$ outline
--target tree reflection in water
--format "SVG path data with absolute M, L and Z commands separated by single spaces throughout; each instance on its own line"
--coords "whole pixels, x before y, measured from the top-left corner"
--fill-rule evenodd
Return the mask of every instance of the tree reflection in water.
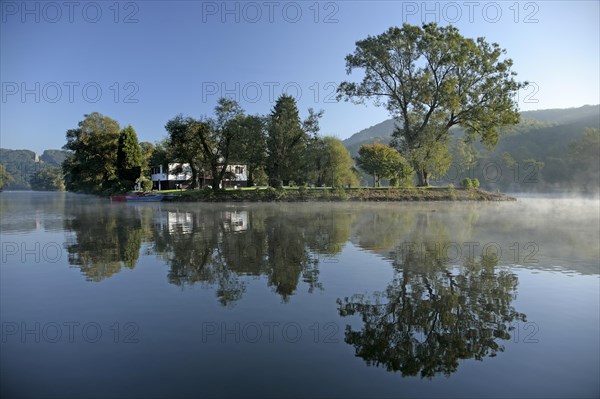
M 341 317 L 360 316 L 363 325 L 358 331 L 347 325 L 344 338 L 368 364 L 381 366 L 408 376 L 431 377 L 440 373 L 448 375 L 456 371 L 460 359 L 474 358 L 480 360 L 503 350 L 502 341 L 510 339 L 511 323 L 526 320 L 511 304 L 516 295 L 517 276 L 499 265 L 496 259 L 472 257 L 451 262 L 439 253 L 439 248 L 450 243 L 452 229 L 447 220 L 427 211 L 409 212 L 398 210 L 386 214 L 369 210 L 356 214 L 349 208 L 297 208 L 292 211 L 260 206 L 244 209 L 204 207 L 201 211 L 173 206 L 162 208 L 120 206 L 98 207 L 82 207 L 65 210 L 75 216 L 65 221 L 65 230 L 73 232 L 66 244 L 70 263 L 79 267 L 88 280 L 100 281 L 117 273 L 124 267 L 134 268 L 138 260 L 142 243 L 146 243 L 146 254 L 160 256 L 168 267 L 167 278 L 170 283 L 180 286 L 200 284 L 213 289 L 222 306 L 232 306 L 243 297 L 250 277 L 264 278 L 268 286 L 286 303 L 303 284 L 309 292 L 322 287 L 319 281 L 319 259 L 338 255 L 349 240 L 362 249 L 380 253 L 403 241 L 421 244 L 404 247 L 390 259 L 394 269 L 394 277 L 385 290 L 369 296 L 357 295 L 336 301 Z
M 337 255 L 349 239 L 353 217 L 343 212 L 332 210 L 318 212 L 305 210 L 293 213 L 283 212 L 274 213 L 272 209 L 259 208 L 240 211 L 198 212 L 185 212 L 181 215 L 173 215 L 169 217 L 186 219 L 185 223 L 179 224 L 165 223 L 154 228 L 154 251 L 159 254 L 169 266 L 168 281 L 179 286 L 200 283 L 215 288 L 221 305 L 230 306 L 241 298 L 246 288 L 244 276 L 267 277 L 267 284 L 287 303 L 301 281 L 306 284 L 309 292 L 321 288 L 318 278 L 318 266 L 320 257 Z
M 421 244 L 404 246 L 393 261 L 394 277 L 383 292 L 376 292 L 371 297 L 357 295 L 337 301 L 339 314 L 343 317 L 356 315 L 361 317 L 363 325 L 359 331 L 347 324 L 345 332 L 345 341 L 354 347 L 356 356 L 363 358 L 367 364 L 384 367 L 389 371 L 399 372 L 404 376 L 419 376 L 430 378 L 438 374 L 449 375 L 457 370 L 459 360 L 473 358 L 480 360 L 488 356 L 492 357 L 505 349 L 500 341 L 510 339 L 511 323 L 525 320 L 525 315 L 516 311 L 511 305 L 516 296 L 517 276 L 506 269 L 498 267 L 496 257 L 466 257 L 458 264 L 452 262 L 438 249 L 449 243 L 444 225 L 434 223 L 427 214 L 419 214 L 409 242 Z
M 138 261 L 144 233 L 142 229 L 142 217 L 141 213 L 150 211 L 146 209 L 132 209 L 125 207 L 94 207 L 72 204 L 64 210 L 69 217 L 65 219 L 64 225 L 65 230 L 74 234 L 68 236 L 65 243 L 69 264 L 78 266 L 89 281 L 97 282 L 109 277 L 121 271 L 122 266 L 133 269 Z

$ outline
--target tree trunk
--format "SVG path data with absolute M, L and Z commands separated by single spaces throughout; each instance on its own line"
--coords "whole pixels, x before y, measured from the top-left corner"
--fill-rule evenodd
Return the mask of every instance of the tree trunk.
M 212 188 L 214 191 L 218 191 L 220 189 L 219 186 L 221 182 L 220 175 L 221 174 L 217 173 L 217 169 L 216 165 L 211 165 L 211 170 L 213 177 L 212 184 Z
M 416 175 L 417 173 L 418 186 L 421 187 L 425 187 L 429 185 L 429 174 L 426 170 L 422 169 L 418 169 Z
M 254 185 L 253 170 L 253 169 L 248 168 L 247 173 L 248 171 L 248 176 L 247 185 L 248 187 L 252 187 Z
M 190 168 L 192 173 L 192 177 L 191 188 L 194 189 L 198 187 L 198 173 L 196 169 L 196 168 L 193 167 L 191 163 L 190 164 Z

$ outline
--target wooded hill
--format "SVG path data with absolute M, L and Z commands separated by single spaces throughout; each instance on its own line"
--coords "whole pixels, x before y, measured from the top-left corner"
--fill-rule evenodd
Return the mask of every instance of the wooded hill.
M 477 145 L 479 156 L 476 166 L 464 166 L 464 160 L 459 153 L 456 143 L 462 136 L 462 129 L 452 129 L 453 137 L 452 149 L 453 157 L 453 164 L 448 172 L 442 177 L 434 180 L 434 184 L 445 184 L 452 183 L 458 186 L 464 177 L 475 177 L 479 179 L 483 189 L 518 192 L 523 191 L 578 191 L 597 192 L 600 175 L 600 151 L 596 134 L 586 139 L 585 146 L 590 147 L 586 154 L 576 153 L 575 143 L 583 144 L 586 129 L 600 129 L 600 105 L 589 105 L 577 108 L 526 111 L 521 113 L 521 123 L 503 133 L 493 151 L 489 152 Z M 390 142 L 395 123 L 394 119 L 389 119 L 355 134 L 343 141 L 353 157 L 357 156 L 360 146 L 378 141 L 386 144 Z M 365 177 L 365 181 L 370 181 L 370 177 Z

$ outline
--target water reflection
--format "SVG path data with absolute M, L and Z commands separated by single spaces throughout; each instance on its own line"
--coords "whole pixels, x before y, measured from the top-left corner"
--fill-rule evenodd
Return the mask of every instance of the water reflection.
M 135 209 L 120 206 L 110 207 L 103 206 L 93 207 L 83 204 L 77 205 L 73 204 L 65 210 L 66 214 L 74 217 L 65 218 L 64 225 L 65 230 L 73 234 L 67 235 L 65 245 L 69 263 L 80 268 L 87 280 L 97 282 L 112 276 L 120 271 L 122 267 L 133 269 L 138 262 L 143 235 L 141 213 L 150 210 L 141 208 Z
M 318 265 L 323 256 L 334 256 L 339 253 L 349 238 L 353 216 L 343 211 L 280 213 L 274 215 L 272 209 L 260 208 L 238 211 L 208 209 L 196 212 L 168 211 L 161 218 L 162 222 L 154 226 L 153 250 L 160 255 L 169 267 L 168 279 L 171 283 L 182 286 L 199 283 L 215 287 L 220 304 L 230 305 L 241 298 L 245 290 L 245 276 L 266 276 L 267 283 L 286 303 L 293 294 L 302 280 L 309 292 L 321 288 L 318 279 Z
M 81 397 L 98 371 L 107 382 L 136 369 L 141 371 L 116 387 L 106 385 L 98 395 L 107 396 L 127 387 L 146 387 L 138 396 L 198 393 L 198 374 L 209 396 L 255 393 L 275 382 L 283 396 L 373 396 L 373 391 L 385 396 L 464 396 L 464 378 L 481 381 L 468 387 L 478 396 L 523 396 L 540 394 L 597 397 L 598 353 L 598 294 L 599 258 L 598 201 L 528 200 L 504 204 L 479 203 L 375 204 L 182 204 L 176 203 L 116 204 L 94 197 L 55 193 L 1 193 L 0 198 L 2 313 L 3 323 L 33 323 L 96 322 L 109 329 L 97 346 L 80 339 L 73 345 L 57 346 L 42 334 L 43 344 L 23 345 L 19 333 L 9 337 L 2 381 L 28 375 L 33 397 L 52 391 L 53 386 L 70 386 Z M 272 343 L 263 329 L 263 340 L 251 343 L 243 328 L 277 322 L 280 326 L 298 323 L 303 338 L 293 343 L 280 334 Z M 113 336 L 115 322 L 140 325 L 140 342 L 135 345 L 116 345 Z M 539 342 L 529 346 L 527 329 L 511 330 L 525 324 L 525 315 L 539 330 Z M 485 243 L 497 243 L 503 251 L 501 258 L 481 256 Z M 59 260 L 33 251 L 43 248 L 65 248 Z M 525 262 L 529 243 L 537 244 L 536 262 Z M 219 326 L 221 333 L 206 338 L 204 326 Z M 221 332 L 239 325 L 239 339 Z M 442 249 L 459 247 L 463 256 L 452 256 Z M 511 385 L 498 383 L 497 375 L 509 376 Z M 465 243 L 479 244 L 471 257 Z M 241 378 L 241 384 L 230 384 L 232 373 Z M 80 368 L 81 359 L 98 367 Z M 247 374 L 248 366 L 265 372 Z M 494 362 L 488 358 L 504 351 Z
M 370 365 L 384 366 L 388 371 L 398 371 L 404 376 L 432 377 L 439 373 L 449 375 L 457 370 L 459 360 L 473 358 L 479 360 L 505 350 L 499 341 L 510 339 L 511 323 L 525 319 L 525 315 L 518 312 L 511 306 L 517 281 L 516 275 L 503 271 L 494 271 L 494 267 L 479 260 L 465 265 L 460 269 L 450 270 L 441 268 L 436 272 L 426 273 L 405 268 L 400 271 L 384 292 L 374 294 L 372 299 L 358 295 L 338 301 L 340 316 L 360 315 L 364 325 L 358 332 L 347 325 L 344 340 L 355 347 L 355 353 Z
M 497 267 L 498 257 L 462 258 L 462 264 L 455 264 L 440 254 L 438 248 L 449 242 L 449 235 L 443 224 L 429 214 L 416 214 L 409 242 L 421 242 L 422 246 L 404 246 L 393 261 L 394 277 L 385 290 L 376 292 L 369 296 L 358 294 L 337 301 L 339 314 L 343 317 L 360 316 L 363 327 L 357 330 L 347 324 L 345 334 L 345 341 L 354 347 L 356 356 L 361 357 L 368 365 L 383 366 L 389 371 L 399 372 L 404 376 L 432 377 L 438 374 L 449 375 L 457 370 L 460 359 L 474 358 L 480 360 L 504 350 L 501 341 L 511 339 L 512 322 L 525 321 L 525 315 L 515 310 L 511 303 L 516 298 L 517 276 L 509 270 Z

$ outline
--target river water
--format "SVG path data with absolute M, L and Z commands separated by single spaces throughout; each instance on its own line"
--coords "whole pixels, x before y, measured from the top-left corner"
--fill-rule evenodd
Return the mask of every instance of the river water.
M 598 397 L 600 368 L 600 214 L 600 200 L 541 197 L 520 198 L 515 203 L 285 203 L 251 204 L 115 203 L 95 197 L 67 193 L 5 192 L 0 194 L 1 217 L 0 316 L 1 321 L 0 388 L 1 397 L 248 397 Z

